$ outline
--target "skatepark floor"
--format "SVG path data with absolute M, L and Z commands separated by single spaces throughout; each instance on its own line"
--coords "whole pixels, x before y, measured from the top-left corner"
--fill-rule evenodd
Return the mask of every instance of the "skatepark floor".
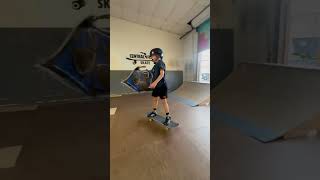
M 196 107 L 191 107 L 174 101 L 169 99 L 169 103 L 171 111 L 172 119 L 180 124 L 179 127 L 166 131 L 164 127 L 154 122 L 149 122 L 145 114 L 151 110 L 151 95 L 147 94 L 139 94 L 137 95 L 130 95 L 112 98 L 110 108 L 117 108 L 116 114 L 111 116 L 110 127 L 110 170 L 112 180 L 210 180 L 210 106 Z M 162 111 L 161 103 L 159 103 L 158 113 Z
M 270 143 L 262 143 L 250 137 L 243 135 L 239 130 L 222 125 L 212 130 L 213 143 L 212 145 L 214 153 L 212 156 L 213 179 L 218 180 L 258 180 L 298 180 L 302 179 L 307 180 L 318 180 L 320 176 L 319 167 L 320 153 L 320 138 L 316 137 L 310 138 L 306 137 L 302 137 L 294 139 L 282 140 Z
M 34 111 L 18 112 L 10 112 L 0 113 L 0 149 L 9 149 L 5 147 L 22 146 L 20 153 L 14 167 L 10 168 L 0 168 L 0 180 L 69 180 L 73 179 L 82 180 L 103 180 L 107 179 L 108 158 L 107 154 L 108 150 L 107 141 L 107 119 L 106 102 L 87 102 L 64 104 L 54 105 L 40 108 Z

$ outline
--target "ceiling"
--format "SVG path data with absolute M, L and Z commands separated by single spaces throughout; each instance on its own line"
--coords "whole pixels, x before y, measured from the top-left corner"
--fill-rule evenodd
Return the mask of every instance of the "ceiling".
M 210 4 L 210 0 L 111 0 L 110 2 L 111 12 L 111 16 L 115 17 L 139 24 L 159 29 L 170 32 L 175 34 L 182 35 L 191 29 L 187 23 L 199 13 L 206 7 Z

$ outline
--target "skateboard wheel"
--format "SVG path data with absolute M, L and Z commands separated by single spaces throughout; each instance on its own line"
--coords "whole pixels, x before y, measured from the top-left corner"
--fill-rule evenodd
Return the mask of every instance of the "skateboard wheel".
M 149 119 L 149 122 L 153 121 L 151 120 L 153 119 Z

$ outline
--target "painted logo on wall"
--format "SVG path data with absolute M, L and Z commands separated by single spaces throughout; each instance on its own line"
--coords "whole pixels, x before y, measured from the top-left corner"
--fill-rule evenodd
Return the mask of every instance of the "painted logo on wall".
M 86 6 L 87 2 L 84 0 L 75 0 L 73 1 L 72 2 L 72 8 L 75 10 L 79 10 L 84 7 Z M 110 4 L 109 6 L 110 0 L 97 0 L 97 5 L 99 9 L 103 9 L 110 8 Z
M 110 4 L 110 0 L 98 0 L 98 8 L 105 8 L 103 9 L 108 8 L 110 8 L 109 2 Z
M 149 65 L 151 61 L 150 57 L 145 53 L 143 52 L 138 53 L 140 54 L 130 54 L 128 55 L 130 56 L 125 59 L 133 62 L 131 63 L 134 65 L 136 65 L 139 61 L 141 65 Z

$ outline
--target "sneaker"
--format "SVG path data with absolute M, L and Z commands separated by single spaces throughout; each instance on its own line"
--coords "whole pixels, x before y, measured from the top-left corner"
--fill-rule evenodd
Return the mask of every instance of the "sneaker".
M 157 116 L 157 113 L 154 111 L 150 112 L 147 116 L 148 117 L 153 117 Z
M 171 119 L 171 117 L 170 116 L 166 116 L 166 121 L 165 119 L 164 125 L 168 125 L 170 123 Z

